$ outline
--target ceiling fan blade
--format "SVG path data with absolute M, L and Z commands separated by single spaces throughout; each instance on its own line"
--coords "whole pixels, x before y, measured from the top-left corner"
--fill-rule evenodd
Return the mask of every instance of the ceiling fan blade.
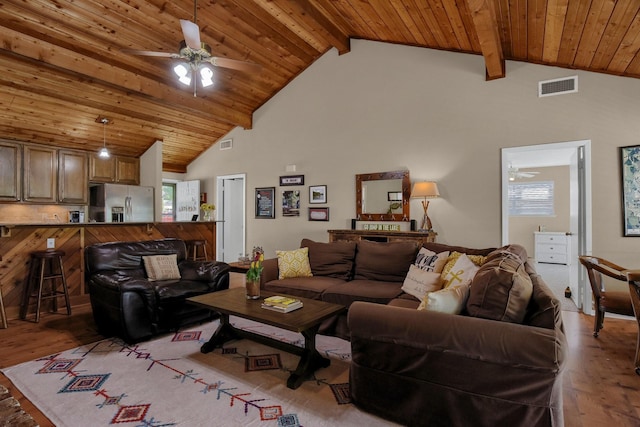
M 175 58 L 179 58 L 181 55 L 174 53 L 162 52 L 152 51 L 140 50 L 128 49 L 122 49 L 121 52 L 129 54 L 145 56 L 160 57 Z
M 219 67 L 232 69 L 241 71 L 250 72 L 258 72 L 262 69 L 261 65 L 254 63 L 245 61 L 241 61 L 227 58 L 217 57 L 212 57 L 207 60 L 214 65 Z
M 183 35 L 187 46 L 192 49 L 197 50 L 201 49 L 201 43 L 200 38 L 199 29 L 198 25 L 190 21 L 181 19 L 180 22 L 182 29 Z

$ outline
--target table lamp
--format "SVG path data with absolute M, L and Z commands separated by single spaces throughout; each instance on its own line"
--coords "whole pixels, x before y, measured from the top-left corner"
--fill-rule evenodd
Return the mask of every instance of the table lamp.
M 435 198 L 439 197 L 439 193 L 437 183 L 432 181 L 426 182 L 416 182 L 413 187 L 411 195 L 411 198 L 423 198 L 422 203 L 424 214 L 422 225 L 419 231 L 432 231 L 432 224 L 427 212 L 429 204 L 429 201 L 426 200 L 430 198 Z

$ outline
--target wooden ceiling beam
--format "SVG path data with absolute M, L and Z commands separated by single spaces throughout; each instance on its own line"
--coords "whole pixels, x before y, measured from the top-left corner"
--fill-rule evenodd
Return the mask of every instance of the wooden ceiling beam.
M 471 13 L 476 33 L 480 42 L 482 53 L 485 60 L 486 74 L 486 79 L 491 80 L 506 77 L 505 64 L 496 16 L 492 1 L 488 0 L 466 0 Z
M 322 3 L 316 0 L 299 0 L 299 3 L 303 9 L 319 26 L 320 31 L 325 34 L 328 39 L 337 50 L 340 55 L 350 52 L 350 42 L 349 31 L 350 25 L 338 15 L 334 15 L 330 17 L 323 13 L 317 5 L 322 5 Z

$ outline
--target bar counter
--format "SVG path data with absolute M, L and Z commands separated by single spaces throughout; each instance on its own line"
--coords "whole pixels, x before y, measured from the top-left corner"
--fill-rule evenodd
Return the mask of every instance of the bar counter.
M 187 240 L 201 239 L 207 241 L 207 249 L 210 259 L 215 259 L 216 221 L 183 222 L 146 222 L 102 223 L 92 222 L 86 223 L 0 224 L 0 283 L 8 319 L 17 319 L 26 281 L 28 277 L 32 251 L 47 250 L 47 239 L 55 238 L 55 248 L 64 251 L 63 263 L 72 306 L 90 302 L 84 280 L 84 248 L 93 244 L 116 241 L 134 241 L 159 239 L 172 237 Z M 43 303 L 42 314 L 48 310 L 48 305 Z

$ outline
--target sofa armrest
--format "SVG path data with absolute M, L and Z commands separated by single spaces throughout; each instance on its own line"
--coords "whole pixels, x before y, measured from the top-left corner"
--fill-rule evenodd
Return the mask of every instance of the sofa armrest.
M 405 373 L 409 366 L 420 377 L 420 363 L 428 364 L 431 358 L 427 353 L 440 357 L 452 356 L 459 360 L 472 360 L 475 367 L 484 363 L 493 365 L 546 372 L 554 375 L 558 373 L 564 363 L 567 349 L 566 339 L 561 329 L 554 330 L 460 315 L 453 315 L 428 311 L 421 311 L 356 301 L 349 309 L 348 320 L 351 336 L 354 361 L 368 354 L 359 350 L 376 344 L 371 343 L 392 344 L 397 347 L 391 362 L 380 361 L 387 366 L 382 369 L 396 369 Z M 417 353 L 426 355 L 417 360 L 408 355 Z
M 278 258 L 271 258 L 263 260 L 263 269 L 260 282 L 261 288 L 264 288 L 264 284 L 274 280 L 278 280 L 279 276 L 278 263 Z

